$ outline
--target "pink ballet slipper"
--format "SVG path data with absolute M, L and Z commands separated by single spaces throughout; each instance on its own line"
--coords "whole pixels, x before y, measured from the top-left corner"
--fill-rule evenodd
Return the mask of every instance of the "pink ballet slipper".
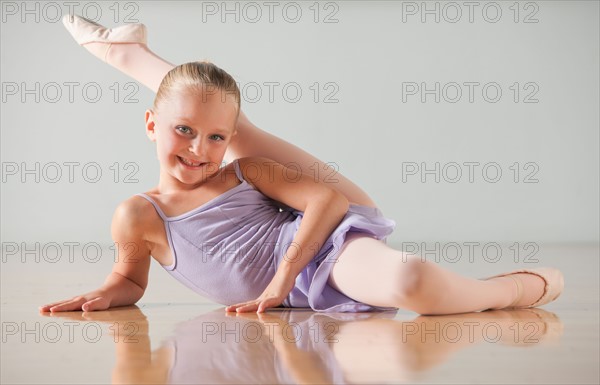
M 78 44 L 82 45 L 95 42 L 112 44 L 113 43 L 137 43 L 147 45 L 147 30 L 145 25 L 140 23 L 128 24 L 111 29 L 105 27 L 88 19 L 75 15 L 65 15 L 62 20 L 64 25 Z
M 543 268 L 527 269 L 523 269 L 501 274 L 482 279 L 486 280 L 499 277 L 507 277 L 512 279 L 515 283 L 517 287 L 517 295 L 515 300 L 509 305 L 502 309 L 523 309 L 536 307 L 544 305 L 557 299 L 564 289 L 564 278 L 562 272 L 556 268 L 542 267 Z M 541 297 L 533 303 L 529 305 L 515 306 L 521 299 L 524 293 L 522 280 L 513 274 L 524 273 L 533 274 L 542 278 L 545 283 L 544 291 Z

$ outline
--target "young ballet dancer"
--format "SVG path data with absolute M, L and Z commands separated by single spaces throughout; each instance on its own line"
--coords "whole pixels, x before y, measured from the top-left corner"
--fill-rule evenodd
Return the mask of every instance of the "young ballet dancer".
M 98 290 L 40 307 L 43 312 L 92 311 L 133 304 L 142 297 L 147 286 L 151 257 L 178 280 L 201 295 L 226 306 L 225 311 L 261 312 L 274 307 L 306 307 L 323 312 L 355 312 L 403 308 L 423 314 L 449 314 L 495 309 L 536 307 L 555 300 L 563 290 L 563 274 L 556 268 L 523 269 L 483 279 L 463 277 L 422 258 L 390 248 L 385 241 L 396 223 L 385 217 L 365 192 L 338 172 L 335 183 L 327 183 L 328 172 L 309 173 L 316 168 L 327 170 L 325 164 L 301 149 L 256 127 L 240 109 L 240 92 L 235 80 L 226 72 L 210 62 L 193 62 L 174 67 L 147 48 L 147 30 L 143 24 L 132 24 L 110 29 L 80 17 L 66 15 L 62 21 L 76 41 L 94 55 L 156 92 L 154 103 L 145 113 L 147 137 L 155 143 L 160 167 L 159 185 L 145 193 L 132 196 L 119 205 L 114 213 L 111 231 L 119 257 L 105 283 Z

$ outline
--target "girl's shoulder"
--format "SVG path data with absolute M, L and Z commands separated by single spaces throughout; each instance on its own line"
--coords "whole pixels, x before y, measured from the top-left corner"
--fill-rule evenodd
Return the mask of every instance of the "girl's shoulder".
M 119 204 L 116 208 L 113 217 L 113 225 L 118 225 L 121 229 L 128 228 L 134 228 L 140 230 L 144 230 L 149 225 L 157 219 L 160 220 L 153 205 L 149 201 L 138 195 L 133 195 Z
M 154 230 L 159 224 L 160 220 L 156 213 L 152 214 L 153 208 L 150 202 L 145 203 L 143 198 L 139 196 L 132 196 L 119 204 L 114 212 L 111 225 L 111 235 L 114 242 L 121 245 L 120 248 L 129 256 L 133 255 L 141 257 L 145 257 L 150 255 L 153 249 L 153 241 L 156 230 Z M 134 252 L 134 254 L 129 253 Z

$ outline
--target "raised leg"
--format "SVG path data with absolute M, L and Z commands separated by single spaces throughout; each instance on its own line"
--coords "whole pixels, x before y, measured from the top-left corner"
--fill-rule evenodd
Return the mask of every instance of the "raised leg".
M 505 276 L 485 281 L 461 276 L 451 271 L 446 270 L 434 263 L 391 248 L 381 241 L 359 233 L 350 233 L 339 254 L 338 259 L 329 277 L 329 284 L 352 299 L 375 306 L 396 307 L 414 311 L 421 314 L 451 314 L 503 308 L 511 304 L 517 296 L 517 290 L 513 281 Z M 525 294 L 517 305 L 531 304 L 543 295 L 544 283 L 541 278 L 528 274 L 518 274 L 523 281 Z
M 331 167 L 304 150 L 272 134 L 265 132 L 250 122 L 246 115 L 241 110 L 237 126 L 238 134 L 233 138 L 225 155 L 225 159 L 228 163 L 237 158 L 253 156 L 263 156 L 317 178 L 326 183 L 332 188 L 344 194 L 350 202 L 371 207 L 377 206 L 365 191 Z M 108 49 L 106 43 L 95 42 L 83 45 L 86 49 L 99 58 L 152 90 L 156 93 L 164 75 L 175 66 L 153 53 L 145 44 L 112 44 Z
M 369 195 L 358 186 L 333 168 L 304 150 L 274 135 L 264 131 L 254 125 L 241 113 L 238 122 L 238 133 L 231 142 L 226 153 L 226 161 L 249 156 L 262 156 L 268 158 L 309 175 L 314 178 L 318 178 L 332 188 L 344 194 L 351 203 L 372 207 L 377 207 Z
M 113 44 L 106 54 L 106 62 L 117 69 L 144 85 L 156 93 L 163 78 L 175 66 L 161 58 L 148 49 L 147 45 L 141 44 Z M 100 45 L 102 43 L 91 43 Z

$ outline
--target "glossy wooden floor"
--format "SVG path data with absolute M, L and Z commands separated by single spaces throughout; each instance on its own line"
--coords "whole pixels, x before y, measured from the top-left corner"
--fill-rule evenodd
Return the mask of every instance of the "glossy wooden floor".
M 557 266 L 565 272 L 565 291 L 557 301 L 542 308 L 513 311 L 491 311 L 444 316 L 421 316 L 407 311 L 353 314 L 326 314 L 303 310 L 271 311 L 265 314 L 227 315 L 223 307 L 198 298 L 154 265 L 151 274 L 150 288 L 137 306 L 92 313 L 73 312 L 51 315 L 38 313 L 37 306 L 95 288 L 110 269 L 110 261 L 80 264 L 70 262 L 22 261 L 14 255 L 2 257 L 2 323 L 1 382 L 34 384 L 139 383 L 355 383 L 476 383 L 599 384 L 599 250 L 597 246 L 543 246 L 538 252 L 539 262 L 534 265 L 515 264 L 507 260 L 492 263 L 464 261 L 444 266 L 467 275 L 482 277 L 516 267 Z

